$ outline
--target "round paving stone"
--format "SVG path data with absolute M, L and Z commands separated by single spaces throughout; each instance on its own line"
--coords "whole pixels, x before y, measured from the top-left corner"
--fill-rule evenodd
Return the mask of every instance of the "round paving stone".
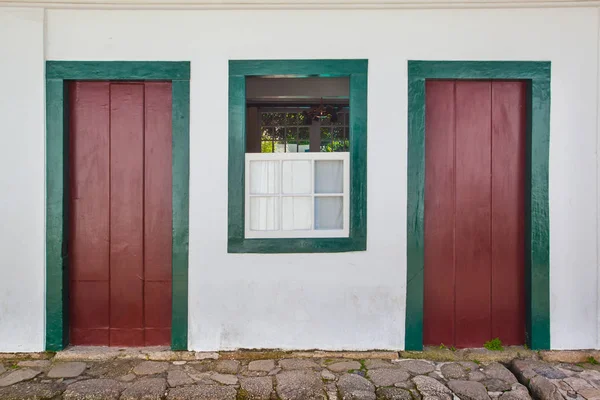
M 238 383 L 238 379 L 237 376 L 228 374 L 223 374 L 215 373 L 210 376 L 214 381 L 226 385 L 234 385 Z
M 468 372 L 474 371 L 478 371 L 479 369 L 479 365 L 474 362 L 470 361 L 462 361 L 458 363 Z
M 246 392 L 248 399 L 265 400 L 269 400 L 273 389 L 272 377 L 245 377 L 240 380 L 241 389 Z
M 512 390 L 508 392 L 503 393 L 499 398 L 499 400 L 531 400 L 531 397 L 526 387 L 518 383 L 512 385 Z
M 185 372 L 180 370 L 169 370 L 167 377 L 167 381 L 170 387 L 174 387 L 193 384 L 194 380 Z
M 31 369 L 19 369 L 14 371 L 6 373 L 0 377 L 0 387 L 3 387 L 13 385 L 13 384 L 32 379 L 41 373 L 40 371 Z
M 397 366 L 386 360 L 376 359 L 369 359 L 365 361 L 365 365 L 368 370 L 374 369 L 385 368 L 393 368 Z
M 268 372 L 274 369 L 275 367 L 275 361 L 273 360 L 254 360 L 256 361 L 251 361 L 248 365 L 248 370 L 251 371 L 259 371 Z
M 376 400 L 375 387 L 371 382 L 361 376 L 354 374 L 344 374 L 338 379 L 337 386 L 343 400 Z
M 559 367 L 575 372 L 582 372 L 584 369 L 581 367 L 574 364 L 563 363 L 559 365 L 561 366 Z
M 501 364 L 495 362 L 488 365 L 483 368 L 483 373 L 490 378 L 500 379 L 510 384 L 516 383 L 518 382 L 515 376 L 505 367 Z
M 196 370 L 200 372 L 205 372 L 212 371 L 214 368 L 215 363 L 211 360 L 200 361 L 202 362 L 191 363 L 187 365 L 190 366 Z
M 421 360 L 402 360 L 397 363 L 397 365 L 405 369 L 409 372 L 414 375 L 424 375 L 434 371 L 435 368 L 433 364 L 429 362 Z
M 127 375 L 129 374 L 133 367 L 133 362 L 129 360 L 116 360 L 109 362 L 96 362 L 88 363 L 89 368 L 86 373 L 93 376 L 97 377 L 108 378 L 116 378 Z
M 79 381 L 68 386 L 63 395 L 63 400 L 117 400 L 121 392 L 126 388 L 126 384 L 110 379 L 91 379 L 89 380 Z
M 240 366 L 240 362 L 236 360 L 220 360 L 218 361 L 217 361 L 214 367 L 214 371 L 219 373 L 226 374 L 236 374 L 239 370 Z
M 344 361 L 342 362 L 338 362 L 327 366 L 327 368 L 331 371 L 339 373 L 342 372 L 346 372 L 352 370 L 357 370 L 361 368 L 361 364 L 357 361 Z
M 117 378 L 119 379 L 117 380 L 124 382 L 130 382 L 136 379 L 138 377 L 134 374 L 128 374 Z
M 401 388 L 409 390 L 411 389 L 415 389 L 415 385 L 413 382 L 409 381 L 404 381 L 406 382 L 399 382 L 394 384 L 395 387 Z
M 455 363 L 448 363 L 441 366 L 440 369 L 441 372 L 444 377 L 449 380 L 465 379 L 467 375 L 465 370 L 461 364 Z
M 48 384 L 44 384 L 32 382 L 21 382 L 9 387 L 1 388 L 0 391 L 0 399 L 7 400 L 44 400 L 58 398 L 63 392 L 66 386 L 62 384 L 54 382 Z
M 412 396 L 411 396 L 410 392 L 404 389 L 398 388 L 384 387 L 386 388 L 379 388 L 376 392 L 378 400 L 412 400 Z
M 48 378 L 73 378 L 77 377 L 83 373 L 87 367 L 86 363 L 80 362 L 67 362 L 63 363 L 55 364 L 52 368 L 47 375 Z
M 336 378 L 336 376 L 330 371 L 326 369 L 325 369 L 321 371 L 321 377 L 326 380 L 335 380 Z
M 485 374 L 483 372 L 479 371 L 470 371 L 469 374 L 468 379 L 472 381 L 481 381 L 486 379 L 487 378 Z
M 563 400 L 564 398 L 555 385 L 548 379 L 542 376 L 538 375 L 532 378 L 529 382 L 529 387 L 534 398 L 538 399 L 547 400 Z
M 462 381 L 456 380 L 448 382 L 448 387 L 462 400 L 489 400 L 490 398 L 485 387 L 480 382 L 468 381 Z
M 165 362 L 148 361 L 144 361 L 136 366 L 132 371 L 137 375 L 151 375 L 164 373 L 169 368 L 169 364 Z
M 169 400 L 235 400 L 237 393 L 235 389 L 231 386 L 207 385 L 197 385 L 195 386 L 187 386 L 174 388 L 169 390 L 166 399 Z
M 282 400 L 321 400 L 325 398 L 323 383 L 317 373 L 311 370 L 294 370 L 292 371 L 284 371 L 276 375 L 277 387 L 277 393 Z
M 415 384 L 419 393 L 426 397 L 434 397 L 439 399 L 450 400 L 452 392 L 443 384 L 437 380 L 433 378 L 426 376 L 417 376 L 412 379 L 413 383 Z
M 495 379 L 487 379 L 480 382 L 484 385 L 488 392 L 504 392 L 510 390 L 512 385 L 505 381 L 498 379 L 493 378 Z
M 313 369 L 320 368 L 318 364 L 312 360 L 304 359 L 283 359 L 279 361 L 279 367 L 285 370 L 294 370 L 309 369 Z M 359 367 L 360 369 L 360 364 Z
M 368 372 L 368 376 L 373 383 L 377 386 L 392 386 L 399 382 L 407 381 L 411 376 L 405 371 L 401 369 L 376 369 Z
M 122 393 L 120 400 L 158 400 L 162 399 L 166 391 L 166 382 L 164 378 L 145 378 L 147 379 L 142 379 L 134 383 Z
M 562 379 L 567 378 L 567 375 L 563 372 L 553 367 L 548 365 L 549 366 L 538 367 L 533 369 L 536 373 L 550 379 Z

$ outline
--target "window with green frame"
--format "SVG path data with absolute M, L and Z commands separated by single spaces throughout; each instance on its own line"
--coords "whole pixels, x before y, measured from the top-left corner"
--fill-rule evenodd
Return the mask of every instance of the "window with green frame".
M 229 97 L 228 212 L 228 252 L 233 253 L 301 253 L 366 251 L 366 203 L 367 187 L 366 176 L 367 140 L 367 60 L 295 60 L 243 61 L 229 61 Z M 268 77 L 282 77 L 290 78 L 310 78 L 314 84 L 316 78 L 346 78 L 349 82 L 349 97 L 342 116 L 347 115 L 348 121 L 344 121 L 343 128 L 348 128 L 344 138 L 345 147 L 334 150 L 343 152 L 337 157 L 343 160 L 348 178 L 341 193 L 332 197 L 340 196 L 338 201 L 344 201 L 343 229 L 327 232 L 319 231 L 318 222 L 315 217 L 314 226 L 305 231 L 285 232 L 280 228 L 267 232 L 255 232 L 249 229 L 249 186 L 251 168 L 247 167 L 251 162 L 262 163 L 273 161 L 294 163 L 304 158 L 325 158 L 329 156 L 303 156 L 295 149 L 296 154 L 287 156 L 273 151 L 262 156 L 247 154 L 247 105 L 246 100 L 247 78 Z M 292 197 L 278 197 L 270 192 L 264 199 L 254 196 L 252 201 L 292 203 Z M 312 191 L 315 204 L 323 200 L 317 192 Z M 263 153 L 261 143 L 256 142 L 258 151 Z M 302 199 L 295 199 L 308 202 L 309 196 Z M 283 148 L 287 149 L 289 143 L 285 142 Z

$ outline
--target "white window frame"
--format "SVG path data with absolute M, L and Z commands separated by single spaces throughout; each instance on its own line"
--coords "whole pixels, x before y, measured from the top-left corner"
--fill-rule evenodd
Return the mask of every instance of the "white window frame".
M 303 153 L 245 153 L 245 239 L 257 238 L 349 238 L 350 210 L 350 165 L 349 152 L 305 152 Z M 282 212 L 282 197 L 312 197 L 311 230 L 281 230 Z M 250 197 L 279 197 L 279 220 L 280 230 L 258 231 L 250 229 Z M 279 194 L 250 194 L 250 165 L 251 161 L 279 161 Z M 343 197 L 343 229 L 318 230 L 314 229 L 314 197 Z M 283 194 L 283 174 L 282 165 L 283 161 L 311 161 L 311 192 L 302 194 Z M 343 188 L 342 193 L 315 193 L 314 175 L 315 171 L 315 161 L 339 161 L 343 161 Z

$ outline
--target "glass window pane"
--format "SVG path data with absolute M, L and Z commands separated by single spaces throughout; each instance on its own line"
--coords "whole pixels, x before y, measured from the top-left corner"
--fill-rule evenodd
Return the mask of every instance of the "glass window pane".
M 261 131 L 262 140 L 272 140 L 274 136 L 273 135 L 274 133 L 273 128 L 262 128 Z
M 344 128 L 338 127 L 334 127 L 333 130 L 333 138 L 336 140 L 340 140 L 344 138 Z
M 283 193 L 290 194 L 307 194 L 311 193 L 311 161 L 284 161 L 282 166 L 283 172 L 283 178 L 282 183 L 283 189 Z
M 279 230 L 279 197 L 250 197 L 250 229 L 257 231 L 268 231 Z
M 282 197 L 282 230 L 309 230 L 312 226 L 311 197 Z
M 322 141 L 325 140 L 331 140 L 332 136 L 331 135 L 331 129 L 328 127 L 321 127 L 320 130 L 320 136 Z
M 287 125 L 297 125 L 298 120 L 297 115 L 299 114 L 293 113 L 289 113 L 286 115 L 287 121 Z
M 323 161 L 317 160 L 315 163 L 315 193 L 343 193 L 343 161 L 333 160 L 335 161 Z
M 299 138 L 298 141 L 298 152 L 308 152 L 310 148 L 310 130 L 309 128 L 301 127 L 298 131 Z
M 250 161 L 250 194 L 279 194 L 279 182 L 280 184 L 278 161 Z
M 286 152 L 296 152 L 298 151 L 297 140 L 297 128 L 287 128 L 286 131 Z
M 273 115 L 273 113 L 265 112 L 263 113 L 261 113 L 261 121 L 263 126 L 267 126 L 272 125 Z
M 315 197 L 315 230 L 322 230 L 343 229 L 343 197 Z
M 274 152 L 278 153 L 285 152 L 285 128 L 281 127 L 277 127 L 274 132 L 275 142 L 274 148 Z
M 284 113 L 272 113 L 273 117 L 272 120 L 272 124 L 281 126 L 285 125 L 286 119 L 286 114 Z
M 270 153 L 274 152 L 274 148 L 273 141 L 261 141 L 261 153 Z

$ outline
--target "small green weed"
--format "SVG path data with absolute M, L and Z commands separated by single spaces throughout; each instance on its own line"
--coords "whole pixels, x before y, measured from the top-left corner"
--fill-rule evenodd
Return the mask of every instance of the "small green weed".
M 239 389 L 236 396 L 236 400 L 246 400 L 250 399 L 249 393 L 244 389 Z
M 599 363 L 594 357 L 590 356 L 586 359 L 587 364 L 588 363 L 594 365 L 598 365 Z
M 475 359 L 472 361 L 478 365 L 481 365 L 481 361 L 480 361 L 476 359 Z
M 447 348 L 442 342 L 439 347 L 439 349 L 444 350 L 448 349 Z
M 525 343 L 523 346 L 525 350 L 528 350 L 529 348 L 527 344 Z
M 453 346 L 451 346 L 450 349 L 450 351 L 455 352 L 456 350 L 457 349 Z
M 503 346 L 501 341 L 499 338 L 495 338 L 491 340 L 486 342 L 485 341 L 484 347 L 489 350 L 494 351 L 501 351 L 503 350 Z

